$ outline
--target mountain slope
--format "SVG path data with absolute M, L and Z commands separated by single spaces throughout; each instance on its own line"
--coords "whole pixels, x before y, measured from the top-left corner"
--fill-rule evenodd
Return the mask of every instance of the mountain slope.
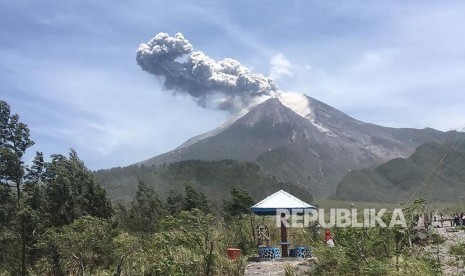
M 443 142 L 448 134 L 432 129 L 399 129 L 384 127 L 359 121 L 315 99 L 303 95 L 299 97 L 298 105 L 291 104 L 284 99 L 272 98 L 254 107 L 246 114 L 235 121 L 189 141 L 172 151 L 139 163 L 147 166 L 164 164 L 191 159 L 214 160 L 230 159 L 255 162 L 261 165 L 264 172 L 275 175 L 280 180 L 297 184 L 318 196 L 326 196 L 334 193 L 340 180 L 348 171 L 377 165 L 394 158 L 407 157 L 412 154 L 417 146 L 426 142 Z
M 130 166 L 123 168 L 114 168 L 106 170 L 101 170 L 94 172 L 96 179 L 104 186 L 107 191 L 109 196 L 114 200 L 130 201 L 137 192 L 138 182 L 141 181 L 154 188 L 162 197 L 166 197 L 172 189 L 182 193 L 186 184 L 193 186 L 206 194 L 216 203 L 220 203 L 225 199 L 230 197 L 230 192 L 233 187 L 239 187 L 247 191 L 256 199 L 261 199 L 281 189 L 283 189 L 294 194 L 298 194 L 300 198 L 308 202 L 312 202 L 312 195 L 302 188 L 290 183 L 279 182 L 273 177 L 264 175 L 257 164 L 230 160 L 214 161 L 190 160 L 170 164 L 166 166 L 154 166 L 150 167 L 142 166 Z
M 365 169 L 353 171 L 347 174 L 339 183 L 335 197 L 339 199 L 358 201 L 391 202 L 399 202 L 406 201 L 434 168 L 446 149 L 443 145 L 436 143 L 427 143 L 419 147 L 413 155 L 408 158 L 402 159 L 395 159 L 371 169 Z M 440 171 L 424 189 L 419 196 L 431 201 L 455 201 L 464 200 L 460 196 L 465 196 L 465 144 L 461 141 L 456 143 L 455 149 L 450 152 L 445 160 Z

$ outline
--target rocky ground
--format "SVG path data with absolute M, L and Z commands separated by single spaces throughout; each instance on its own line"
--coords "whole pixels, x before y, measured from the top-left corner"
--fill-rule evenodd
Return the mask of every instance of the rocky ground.
M 285 275 L 285 269 L 286 265 L 290 265 L 290 266 L 294 267 L 297 275 L 301 275 L 310 268 L 309 266 L 309 262 L 305 260 L 298 258 L 284 258 L 279 260 L 258 262 L 249 262 L 247 265 L 244 276 L 254 276 L 259 275 L 276 276 L 280 276 Z
M 463 229 L 458 231 L 451 227 L 444 228 L 435 228 L 433 231 L 437 233 L 441 236 L 445 238 L 445 242 L 439 245 L 430 245 L 426 247 L 426 252 L 430 252 L 434 257 L 438 257 L 443 269 L 444 275 L 465 275 L 464 263 L 456 260 L 456 258 L 449 253 L 451 246 L 456 244 L 465 242 L 465 232 Z

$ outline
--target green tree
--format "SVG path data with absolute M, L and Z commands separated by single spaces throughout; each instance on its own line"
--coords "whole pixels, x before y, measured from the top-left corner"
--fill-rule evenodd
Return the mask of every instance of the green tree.
M 135 197 L 131 203 L 130 208 L 127 213 L 128 217 L 126 222 L 123 223 L 127 229 L 133 232 L 149 234 L 153 233 L 159 230 L 161 220 L 167 213 L 158 195 L 153 188 L 148 186 L 143 182 L 139 180 L 138 190 Z
M 169 192 L 166 202 L 166 208 L 171 215 L 174 216 L 178 216 L 180 212 L 184 210 L 185 204 L 185 199 L 182 194 L 173 189 L 172 188 Z
M 92 275 L 96 270 L 100 268 L 104 269 L 109 267 L 112 262 L 112 253 L 114 249 L 112 241 L 116 234 L 110 222 L 106 219 L 99 218 L 88 216 L 84 216 L 75 220 L 71 224 L 56 228 L 53 227 L 48 229 L 39 242 L 39 246 L 45 253 L 42 260 L 37 265 L 36 270 L 43 275 L 57 274 L 76 275 Z
M 33 160 L 31 166 L 26 168 L 27 172 L 25 176 L 26 184 L 39 184 L 44 183 L 45 179 L 45 170 L 46 162 L 44 161 L 44 157 L 42 152 L 36 152 L 36 155 Z
M 17 205 L 15 197 L 11 192 L 10 188 L 0 184 L 0 261 L 0 271 L 7 271 L 13 274 L 19 274 L 21 270 L 21 265 L 20 252 L 17 245 L 21 243 L 20 236 L 18 232 L 18 228 L 16 223 Z
M 231 191 L 232 200 L 228 201 L 223 201 L 223 207 L 224 217 L 228 223 L 228 227 L 231 232 L 234 233 L 234 237 L 237 242 L 237 246 L 245 252 L 255 249 L 256 243 L 257 243 L 256 238 L 255 220 L 249 208 L 256 202 L 247 191 L 235 186 Z
M 10 106 L 5 102 L 0 100 L 0 183 L 7 186 L 15 188 L 17 195 L 18 205 L 20 199 L 22 180 L 24 173 L 24 163 L 22 159 L 27 149 L 35 143 L 30 138 L 29 130 L 26 124 L 19 122 L 19 115 L 10 113 Z
M 256 202 L 252 197 L 247 191 L 242 189 L 238 187 L 234 187 L 231 191 L 232 198 L 231 201 L 225 201 L 223 204 L 223 209 L 227 215 L 235 217 L 239 217 L 244 214 L 250 214 L 250 207 Z
M 60 154 L 51 155 L 52 161 L 45 164 L 45 171 L 43 174 L 43 179 L 45 183 L 45 196 L 47 203 L 47 212 L 50 217 L 50 226 L 61 226 L 71 223 L 73 220 L 86 215 L 102 218 L 108 218 L 112 215 L 113 211 L 111 203 L 106 194 L 106 192 L 79 158 L 75 151 L 71 150 L 68 158 Z
M 38 239 L 44 232 L 49 223 L 49 216 L 46 208 L 47 204 L 44 191 L 44 184 L 42 175 L 44 168 L 44 160 L 42 152 L 37 152 L 31 166 L 26 168 L 27 173 L 24 178 L 23 192 L 22 197 L 22 207 L 19 213 L 19 215 L 24 224 L 25 230 L 25 236 L 28 253 L 28 260 L 31 264 L 39 258 L 40 252 L 35 249 L 35 245 Z
M 10 188 L 2 191 L 11 192 L 12 188 L 16 193 L 16 198 L 17 210 L 21 210 L 21 199 L 23 180 L 25 169 L 24 163 L 22 159 L 27 149 L 35 143 L 30 138 L 29 130 L 26 124 L 20 122 L 18 114 L 11 114 L 10 107 L 5 101 L 0 101 L 0 184 L 4 187 Z M 18 219 L 21 244 L 21 275 L 27 275 L 26 262 L 26 231 L 23 220 L 19 217 Z
M 199 191 L 193 187 L 189 185 L 185 185 L 185 210 L 190 211 L 194 209 L 198 209 L 206 213 L 209 213 L 210 209 L 209 207 L 209 203 L 207 197 L 204 193 Z

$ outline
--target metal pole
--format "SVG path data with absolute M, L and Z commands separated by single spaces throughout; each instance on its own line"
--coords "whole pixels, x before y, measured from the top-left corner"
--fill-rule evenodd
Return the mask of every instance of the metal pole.
M 283 220 L 281 220 L 281 241 L 282 253 L 282 257 L 288 257 L 288 252 L 287 235 L 287 229 L 283 222 Z M 284 217 L 284 214 L 281 214 L 282 217 Z

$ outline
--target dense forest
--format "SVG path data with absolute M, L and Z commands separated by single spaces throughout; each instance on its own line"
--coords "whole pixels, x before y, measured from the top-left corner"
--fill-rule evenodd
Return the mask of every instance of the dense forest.
M 136 193 L 138 182 L 141 181 L 154 188 L 161 197 L 166 198 L 169 194 L 178 193 L 184 189 L 185 185 L 191 186 L 203 192 L 216 203 L 221 203 L 223 199 L 230 199 L 229 191 L 234 187 L 238 187 L 249 192 L 254 198 L 261 199 L 281 189 L 285 190 L 308 202 L 313 202 L 313 197 L 304 189 L 291 183 L 280 182 L 273 176 L 263 175 L 258 164 L 247 162 L 240 162 L 232 160 L 213 161 L 195 160 L 190 160 L 167 164 L 169 165 L 147 167 L 143 165 L 139 166 L 135 165 L 122 168 L 114 168 L 106 170 L 101 170 L 94 172 L 96 179 L 104 186 L 112 200 L 130 201 Z
M 222 178 L 214 178 L 215 165 L 239 169 L 232 179 L 240 178 L 243 170 L 251 170 L 250 175 L 257 174 L 257 168 L 250 164 L 239 164 L 229 161 L 221 163 L 185 162 L 162 168 L 145 168 L 146 172 L 162 179 L 174 178 L 168 183 L 181 183 L 162 198 L 152 185 L 147 185 L 143 177 L 138 177 L 133 196 L 130 200 L 112 202 L 106 191 L 72 149 L 67 156 L 56 154 L 47 159 L 39 151 L 31 164 L 26 165 L 23 159 L 26 150 L 33 145 L 27 125 L 21 122 L 18 115 L 11 114 L 9 104 L 0 100 L 0 275 L 243 275 L 247 257 L 256 255 L 260 242 L 254 229 L 260 224 L 268 224 L 271 230 L 271 242 L 277 242 L 278 230 L 273 225 L 275 221 L 252 215 L 248 208 L 256 201 L 251 194 L 260 194 L 252 189 L 250 193 L 237 182 L 227 183 L 229 197 L 223 200 L 209 196 L 199 188 L 214 183 L 222 183 Z M 384 228 L 347 228 L 333 229 L 337 243 L 335 248 L 323 247 L 321 234 L 316 226 L 305 228 L 289 229 L 294 240 L 312 247 L 315 255 L 309 275 L 436 275 L 440 273 L 440 264 L 433 257 L 411 246 L 413 234 L 410 229 Z M 226 254 L 226 248 L 232 246 L 242 249 L 242 256 L 236 263 L 229 260 Z M 453 249 L 457 259 L 464 258 L 465 246 L 461 245 Z M 419 201 L 406 213 L 410 219 L 414 210 L 422 207 L 423 202 Z M 433 244 L 441 242 L 439 238 L 432 236 L 430 240 Z M 259 175 L 260 181 L 273 181 Z M 120 197 L 126 191 L 119 189 Z M 243 181 L 252 186 L 252 181 Z M 295 275 L 289 270 L 287 275 Z

